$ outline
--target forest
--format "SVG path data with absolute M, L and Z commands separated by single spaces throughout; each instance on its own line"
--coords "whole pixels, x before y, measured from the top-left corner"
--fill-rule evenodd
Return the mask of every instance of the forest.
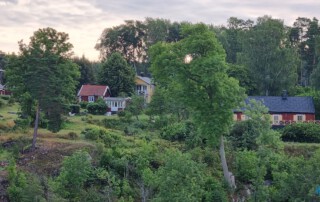
M 129 20 L 120 25 L 104 29 L 95 47 L 100 53 L 100 62 L 93 62 L 85 57 L 74 56 L 68 34 L 49 27 L 36 30 L 28 43 L 19 41 L 19 53 L 0 53 L 1 82 L 13 95 L 0 95 L 0 201 L 137 201 L 179 201 L 183 202 L 206 201 L 277 201 L 281 202 L 298 201 L 320 201 L 320 124 L 310 123 L 295 123 L 279 129 L 272 129 L 267 108 L 260 102 L 243 103 L 247 95 L 280 96 L 284 89 L 291 96 L 311 96 L 314 102 L 317 121 L 320 117 L 320 29 L 318 20 L 300 17 L 290 26 L 284 24 L 282 20 L 263 15 L 254 21 L 230 17 L 225 26 L 214 26 L 201 23 L 175 22 L 165 19 L 147 18 L 143 21 Z M 82 84 L 108 85 L 113 97 L 131 97 L 131 101 L 123 111 L 111 116 L 105 116 L 107 105 L 102 99 L 94 103 L 78 102 L 76 95 Z M 155 84 L 155 92 L 150 103 L 145 103 L 143 97 L 135 94 L 135 75 L 149 76 Z M 237 122 L 233 120 L 233 110 L 243 106 L 248 120 Z

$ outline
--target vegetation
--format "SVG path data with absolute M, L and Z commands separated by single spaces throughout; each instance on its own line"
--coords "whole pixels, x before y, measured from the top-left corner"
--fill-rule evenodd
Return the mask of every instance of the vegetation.
M 232 113 L 245 97 L 245 92 L 249 95 L 278 95 L 285 88 L 293 95 L 313 96 L 317 110 L 319 106 L 319 43 L 320 31 L 317 19 L 298 18 L 292 27 L 284 25 L 281 20 L 263 15 L 255 21 L 230 18 L 227 26 L 216 27 L 207 25 L 148 18 L 143 21 L 128 20 L 124 24 L 104 30 L 96 47 L 103 57 L 101 62 L 93 63 L 84 58 L 71 58 L 71 45 L 68 41 L 68 35 L 50 28 L 40 29 L 34 33 L 29 44 L 19 43 L 20 52 L 17 56 L 0 53 L 0 67 L 6 70 L 6 77 L 2 80 L 15 93 L 13 97 L 0 96 L 0 192 L 5 200 L 14 201 L 205 201 L 319 201 L 320 151 L 318 125 L 309 123 L 292 124 L 279 131 L 271 129 L 267 109 L 259 102 L 252 102 L 245 106 L 248 120 L 236 123 L 232 121 Z M 151 74 L 156 85 L 156 90 L 150 104 L 145 104 L 143 97 L 133 96 L 126 109 L 117 115 L 105 116 L 106 108 L 105 102 L 101 100 L 95 103 L 76 103 L 76 85 L 100 83 L 109 85 L 113 96 L 134 93 L 134 74 L 143 72 L 146 76 Z M 69 110 L 76 115 L 68 117 Z M 38 132 L 31 127 L 37 128 L 37 122 L 39 126 Z M 37 136 L 37 148 L 34 140 Z

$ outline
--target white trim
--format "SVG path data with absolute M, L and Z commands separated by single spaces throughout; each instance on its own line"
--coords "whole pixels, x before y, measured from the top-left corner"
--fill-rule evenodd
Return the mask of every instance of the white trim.
M 83 84 L 78 92 L 77 96 L 79 97 L 80 95 L 80 93 L 83 87 Z
M 95 96 L 88 96 L 88 102 L 95 102 Z

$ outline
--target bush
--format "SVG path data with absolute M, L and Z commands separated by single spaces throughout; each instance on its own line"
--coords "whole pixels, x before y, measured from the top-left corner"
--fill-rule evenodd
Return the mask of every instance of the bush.
M 122 121 L 120 120 L 107 118 L 103 118 L 105 119 L 101 120 L 101 125 L 106 128 L 115 129 L 123 129 L 123 125 L 124 125 Z
M 71 104 L 70 106 L 69 104 L 69 108 L 71 112 L 71 113 L 75 114 L 79 114 L 80 112 L 80 105 L 76 104 Z
M 15 120 L 14 119 L 15 125 L 13 129 L 20 129 L 24 131 L 28 129 L 30 126 L 31 122 L 31 118 L 29 117 L 25 118 L 19 118 Z
M 82 109 L 86 109 L 88 104 L 88 102 L 85 102 L 83 101 L 79 103 L 79 104 Z
M 285 126 L 285 127 L 282 131 L 282 140 L 285 141 L 303 142 L 312 143 L 320 143 L 320 126 L 319 124 L 309 123 L 294 123 L 296 124 L 292 124 Z
M 89 113 L 96 115 L 104 115 L 107 111 L 107 105 L 102 99 L 98 99 L 98 101 L 94 103 L 90 103 L 87 105 L 87 109 Z
M 93 127 L 91 128 L 87 128 L 83 131 L 81 133 L 85 135 L 83 136 L 87 139 L 92 140 L 97 140 L 103 137 L 107 132 L 105 129 L 97 127 Z
M 74 140 L 78 139 L 79 137 L 79 135 L 77 133 L 73 132 L 69 132 L 68 134 L 68 138 Z
M 10 96 L 6 95 L 1 95 L 0 98 L 3 100 L 9 100 L 10 98 Z
M 174 141 L 182 141 L 187 139 L 188 137 L 193 136 L 194 132 L 194 127 L 192 123 L 190 122 L 176 122 L 178 123 L 174 123 L 163 128 L 160 134 L 160 136 L 164 139 Z
M 231 141 L 233 146 L 237 148 L 247 149 L 250 150 L 255 149 L 257 148 L 256 139 L 259 135 L 260 134 L 259 129 L 256 124 L 255 121 L 251 120 L 248 120 L 244 121 L 236 122 L 231 130 L 229 135 L 228 137 Z

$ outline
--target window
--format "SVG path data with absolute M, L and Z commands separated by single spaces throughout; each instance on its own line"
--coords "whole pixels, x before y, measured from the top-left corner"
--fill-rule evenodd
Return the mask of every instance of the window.
M 280 122 L 282 119 L 282 115 L 278 114 L 274 114 L 276 115 L 272 115 L 273 120 L 272 121 L 274 125 L 276 125 L 280 124 Z
M 94 96 L 88 96 L 88 102 L 94 102 L 95 100 Z
M 114 107 L 117 107 L 118 106 L 118 102 L 114 102 Z
M 304 121 L 305 119 L 304 115 L 299 114 L 298 116 L 297 114 L 297 121 Z

